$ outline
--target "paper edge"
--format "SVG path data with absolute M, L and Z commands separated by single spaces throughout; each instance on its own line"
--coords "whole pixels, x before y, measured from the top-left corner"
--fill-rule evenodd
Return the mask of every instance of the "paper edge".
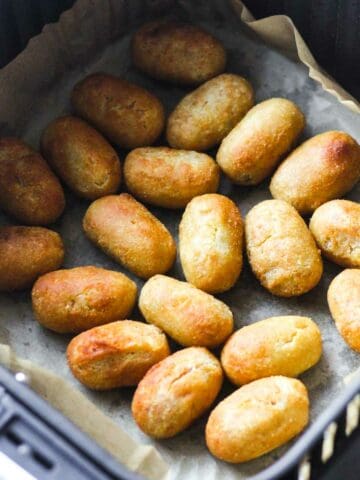
M 242 21 L 265 42 L 276 48 L 281 50 L 283 54 L 294 57 L 309 68 L 309 77 L 321 84 L 322 88 L 333 96 L 342 104 L 351 110 L 356 113 L 360 113 L 360 103 L 342 87 L 325 71 L 318 65 L 309 48 L 289 16 L 281 15 L 276 15 L 256 20 L 248 9 L 241 0 L 229 0 L 229 2 Z M 52 30 L 61 28 L 62 24 L 66 25 L 69 18 L 74 17 L 74 19 L 81 17 L 81 12 L 86 4 L 90 0 L 77 0 L 72 7 L 61 14 L 57 22 L 45 25 L 41 33 L 31 38 L 24 50 L 17 55 L 13 60 L 0 70 L 1 76 L 5 75 L 9 72 L 16 73 L 17 64 L 22 62 L 24 55 L 27 57 L 31 50 L 36 50 L 38 43 L 42 43 L 42 39 L 47 37 L 49 28 Z M 286 35 L 287 42 L 286 47 L 286 51 L 283 50 L 284 44 L 280 45 L 277 36 L 274 31 L 274 25 Z M 122 9 L 119 1 L 119 11 Z M 118 32 L 116 31 L 114 37 Z
M 309 68 L 309 77 L 321 84 L 324 90 L 334 96 L 342 104 L 351 110 L 356 113 L 360 113 L 360 103 L 342 87 L 326 72 L 319 66 L 306 43 L 290 18 L 284 15 L 277 15 L 264 18 L 259 20 L 255 20 L 251 13 L 240 0 L 229 0 L 242 21 L 264 41 L 270 44 L 277 49 L 281 48 L 273 28 L 275 24 L 278 29 L 286 33 L 288 43 L 286 45 L 288 52 L 281 51 L 283 54 L 293 56 Z
M 15 372 L 20 371 L 29 375 L 31 388 L 60 412 L 128 469 L 152 480 L 165 480 L 169 470 L 168 466 L 155 447 L 142 444 L 131 437 L 124 429 L 119 426 L 104 413 L 99 410 L 97 406 L 80 391 L 63 378 L 36 364 L 29 360 L 18 357 L 8 344 L 0 344 L 0 364 Z M 80 422 L 72 407 L 75 402 L 82 411 Z M 95 427 L 101 424 L 104 428 L 100 429 Z M 117 447 L 121 442 L 121 450 Z M 58 391 L 63 392 L 58 396 Z M 108 438 L 112 437 L 111 443 Z

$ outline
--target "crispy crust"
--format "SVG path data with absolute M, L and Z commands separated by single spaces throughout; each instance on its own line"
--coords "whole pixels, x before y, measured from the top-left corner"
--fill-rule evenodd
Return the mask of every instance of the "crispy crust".
M 127 155 L 124 165 L 124 175 L 126 184 L 130 192 L 137 198 L 150 204 L 167 208 L 183 208 L 195 196 L 216 191 L 219 185 L 220 169 L 212 158 L 207 155 L 193 151 L 177 150 L 166 147 L 147 147 L 135 149 Z
M 205 348 L 193 347 L 176 352 L 150 369 L 139 384 L 133 398 L 132 405 L 132 413 L 137 424 L 146 434 L 156 438 L 166 438 L 171 437 L 184 430 L 207 410 L 214 401 L 221 388 L 223 377 L 221 366 L 217 359 Z
M 149 280 L 142 289 L 139 300 L 139 307 L 147 322 L 154 324 L 163 330 L 178 343 L 184 346 L 199 346 L 214 347 L 223 343 L 233 330 L 233 315 L 229 308 L 221 301 L 185 282 L 161 275 L 156 275 Z
M 304 115 L 294 103 L 284 98 L 273 98 L 255 105 L 223 140 L 217 154 L 216 160 L 225 174 L 229 176 L 231 180 L 240 185 L 256 185 L 270 175 L 285 153 L 293 146 L 304 127 L 305 123 Z
M 246 218 L 245 225 L 246 248 L 250 264 L 254 274 L 265 288 L 275 295 L 286 297 L 302 295 L 316 286 L 320 280 L 323 270 L 322 260 L 313 238 L 304 221 L 291 205 L 281 200 L 268 200 L 260 203 L 251 209 Z
M 27 145 L 21 139 L 11 138 L 1 138 L 0 143 L 0 206 L 7 213 L 23 223 L 33 225 L 46 225 L 54 222 L 63 212 L 65 205 L 65 197 L 59 181 L 40 154 Z
M 176 259 L 176 244 L 167 228 L 140 203 L 135 200 L 131 195 L 123 193 L 117 196 L 108 196 L 97 200 L 90 205 L 84 217 L 83 226 L 86 235 L 100 248 L 115 260 L 123 265 L 139 277 L 146 279 L 158 273 L 164 273 L 170 269 Z
M 51 271 L 57 269 L 62 265 L 64 257 L 64 248 L 62 240 L 59 234 L 51 230 L 41 227 L 8 226 L 0 228 L 0 291 L 8 291 L 19 290 L 31 287 L 34 282 L 39 276 Z
M 321 334 L 319 328 L 310 318 L 297 316 L 280 316 L 266 319 L 244 327 L 235 332 L 226 343 L 221 354 L 221 363 L 228 378 L 235 384 L 239 386 L 261 378 L 276 375 L 295 377 L 319 362 L 322 350 Z
M 81 119 L 71 116 L 63 116 L 50 123 L 44 131 L 41 140 L 41 144 L 43 155 L 61 178 L 75 193 L 82 197 L 93 200 L 102 196 L 116 192 L 120 184 L 121 178 L 120 161 L 115 151 L 102 135 Z
M 298 380 L 280 376 L 275 376 L 257 380 L 239 389 L 217 405 L 211 413 L 206 426 L 206 443 L 211 453 L 216 457 L 222 460 L 233 463 L 242 463 L 258 457 L 282 445 L 301 432 L 309 421 L 309 401 L 306 387 Z
M 252 87 L 246 79 L 234 74 L 222 74 L 208 81 L 184 97 L 179 103 L 169 117 L 167 125 L 167 141 L 172 147 L 190 150 L 205 151 L 219 144 L 222 140 L 242 118 L 254 103 L 254 95 Z
M 159 99 L 143 88 L 111 75 L 96 73 L 87 77 L 75 85 L 71 98 L 72 104 L 77 114 L 86 120 L 103 133 L 107 138 L 118 146 L 130 149 L 150 145 L 157 139 L 164 127 L 165 120 L 163 107 Z
M 123 320 L 93 328 L 80 334 L 71 340 L 67 349 L 67 356 L 68 364 L 74 376 L 87 387 L 98 390 L 103 390 L 125 386 L 137 385 L 149 368 L 171 354 L 166 337 L 157 327 L 139 322 L 128 320 Z
M 330 311 L 339 332 L 348 345 L 354 350 L 360 353 L 360 269 L 346 269 L 334 278 L 329 287 L 327 297 Z
M 291 204 L 302 214 L 309 214 L 325 202 L 342 196 L 354 187 L 360 178 L 360 146 L 350 135 L 340 131 L 329 131 L 310 138 L 291 153 L 279 167 L 271 180 L 270 190 L 273 197 L 284 200 Z
M 135 66 L 142 71 L 152 77 L 174 83 L 188 85 L 200 84 L 223 72 L 226 64 L 226 53 L 221 43 L 208 33 L 196 26 L 172 21 L 157 20 L 145 24 L 134 34 L 132 41 L 132 56 Z
M 60 333 L 77 333 L 93 327 L 128 317 L 135 305 L 137 289 L 136 284 L 122 273 L 91 266 L 84 266 L 63 270 L 58 270 L 44 275 L 37 280 L 32 290 L 32 306 L 35 317 L 41 325 Z
M 242 268 L 243 230 L 243 223 L 240 211 L 231 199 L 219 194 L 208 194 L 194 198 L 187 206 L 179 226 L 179 250 L 182 267 L 187 280 L 198 288 L 210 293 L 224 292 L 232 287 L 238 279 Z
M 360 266 L 360 204 L 346 200 L 334 200 L 321 205 L 314 213 L 310 222 L 310 229 L 319 247 L 324 255 L 330 260 L 344 267 L 356 268 Z

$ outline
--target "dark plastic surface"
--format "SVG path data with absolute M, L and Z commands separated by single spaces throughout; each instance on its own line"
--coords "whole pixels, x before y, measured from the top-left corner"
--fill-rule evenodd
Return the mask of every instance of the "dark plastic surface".
M 84 434 L 67 419 L 38 396 L 29 387 L 16 381 L 13 375 L 0 366 L 0 450 L 33 475 L 40 480 L 141 480 L 140 476 L 134 474 L 123 467 L 109 454 Z
M 16 381 L 11 373 L 0 366 L 0 449 L 24 468 L 40 480 L 106 480 L 110 479 L 127 480 L 142 480 L 139 476 L 123 468 L 105 451 L 96 444 L 69 421 L 38 396 L 28 387 Z M 341 394 L 306 431 L 297 441 L 289 451 L 270 467 L 248 480 L 297 479 L 297 466 L 307 453 L 312 463 L 313 480 L 358 480 L 360 476 L 360 468 L 358 460 L 358 448 L 360 444 L 360 431 L 359 427 L 349 438 L 344 436 L 346 405 L 360 390 L 360 376 L 357 381 L 345 388 Z M 334 457 L 324 466 L 320 460 L 323 432 L 330 423 L 336 420 L 339 424 Z
M 346 89 L 356 98 L 360 101 L 360 0 L 245 0 L 244 2 L 256 18 L 261 18 L 273 15 L 282 14 L 288 15 L 293 21 L 307 43 L 319 64 L 326 70 Z

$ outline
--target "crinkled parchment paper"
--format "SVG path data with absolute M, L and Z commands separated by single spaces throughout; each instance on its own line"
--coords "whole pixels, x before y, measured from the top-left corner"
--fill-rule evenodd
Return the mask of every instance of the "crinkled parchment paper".
M 70 110 L 69 95 L 74 83 L 87 74 L 98 70 L 121 75 L 146 87 L 159 96 L 169 112 L 184 94 L 185 90 L 148 79 L 132 68 L 129 56 L 129 40 L 134 28 L 153 15 L 168 13 L 202 25 L 222 40 L 229 54 L 227 70 L 247 77 L 254 86 L 257 102 L 273 96 L 284 96 L 296 102 L 306 114 L 307 126 L 302 139 L 329 129 L 344 129 L 360 141 L 360 106 L 318 67 L 289 18 L 281 16 L 255 21 L 239 1 L 160 1 L 78 0 L 74 7 L 62 15 L 58 23 L 46 27 L 41 35 L 31 40 L 25 51 L 0 72 L 0 134 L 17 134 L 37 148 L 42 130 L 51 119 Z M 165 442 L 154 442 L 141 433 L 132 420 L 129 410 L 133 389 L 121 389 L 103 393 L 87 391 L 72 378 L 67 367 L 64 353 L 70 337 L 58 335 L 42 329 L 33 319 L 29 291 L 15 294 L 0 296 L 0 340 L 5 344 L 0 350 L 0 361 L 14 369 L 24 368 L 32 377 L 35 389 L 129 467 L 151 478 L 163 479 L 168 463 L 170 479 L 244 479 L 266 467 L 283 453 L 287 446 L 260 459 L 239 466 L 229 465 L 216 460 L 207 453 L 203 435 L 205 419 L 201 419 L 185 432 Z M 301 377 L 311 392 L 312 420 L 328 405 L 342 387 L 342 378 L 359 366 L 359 357 L 347 347 L 335 329 L 326 304 L 326 291 L 330 281 L 341 269 L 325 261 L 325 272 L 319 286 L 301 298 L 283 299 L 273 297 L 262 288 L 252 275 L 247 263 L 235 288 L 219 297 L 233 309 L 237 327 L 274 315 L 295 314 L 311 316 L 318 324 L 323 334 L 324 353 L 319 364 Z M 90 244 L 82 232 L 81 221 L 88 204 L 66 191 L 67 207 L 63 217 L 53 227 L 63 235 L 66 248 L 65 267 L 90 264 L 123 271 L 119 266 Z M 244 215 L 255 203 L 270 197 L 267 181 L 256 188 L 237 187 L 223 177 L 220 191 L 235 200 Z M 152 208 L 153 212 L 166 224 L 175 237 L 181 213 Z M 349 193 L 348 198 L 360 200 L 360 186 Z M 170 274 L 183 279 L 178 261 Z M 226 384 L 223 395 L 231 391 L 232 387 Z M 0 223 L 9 223 L 9 219 L 1 216 Z M 270 48 L 269 44 L 279 48 L 282 53 Z M 141 318 L 136 310 L 132 318 Z M 27 360 L 21 362 L 15 355 Z M 143 282 L 136 280 L 140 288 Z

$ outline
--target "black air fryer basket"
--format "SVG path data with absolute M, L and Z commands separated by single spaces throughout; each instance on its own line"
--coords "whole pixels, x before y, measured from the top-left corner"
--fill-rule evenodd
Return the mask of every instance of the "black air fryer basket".
M 15 376 L 0 366 L 0 479 L 1 477 L 1 452 L 3 452 L 39 480 L 104 480 L 108 479 L 141 480 L 141 478 L 120 465 L 106 452 L 79 430 L 76 426 L 54 409 L 22 382 L 24 375 L 19 372 Z M 360 478 L 360 430 L 359 425 L 360 403 L 360 373 L 348 384 L 337 398 L 315 421 L 286 453 L 272 465 L 248 480 L 273 480 L 277 479 L 296 480 L 355 480 Z M 12 480 L 21 480 L 20 477 Z
M 123 467 L 111 456 L 35 393 L 23 380 L 25 376 L 21 372 L 15 375 L 0 366 L 0 480 L 2 476 L 2 452 L 38 480 L 103 480 L 108 479 L 141 480 L 141 478 Z M 272 480 L 276 479 L 299 480 L 360 480 L 360 371 L 337 397 L 299 438 L 285 454 L 269 467 L 256 475 L 248 480 Z M 360 38 L 360 3 L 349 0 L 342 0 L 291 2 L 258 0 L 253 2 L 257 14 L 295 13 L 295 22 L 320 56 L 325 53 L 324 60 L 333 66 L 332 72 L 339 70 L 332 62 L 333 56 L 328 47 L 334 45 L 335 53 L 345 46 L 349 47 L 341 56 L 341 71 L 352 72 L 359 80 L 359 44 L 352 45 L 349 39 Z M 29 38 L 38 33 L 44 24 L 55 21 L 62 11 L 72 6 L 75 0 L 0 0 L 0 66 L 3 66 L 25 47 Z M 313 23 L 305 21 L 310 16 Z M 245 2 L 252 10 L 251 2 Z M 317 15 L 309 15 L 314 10 Z M 355 52 L 351 59 L 351 50 Z M 314 33 L 321 31 L 321 36 Z M 351 11 L 351 17 L 346 13 Z M 359 84 L 354 90 L 358 91 Z

